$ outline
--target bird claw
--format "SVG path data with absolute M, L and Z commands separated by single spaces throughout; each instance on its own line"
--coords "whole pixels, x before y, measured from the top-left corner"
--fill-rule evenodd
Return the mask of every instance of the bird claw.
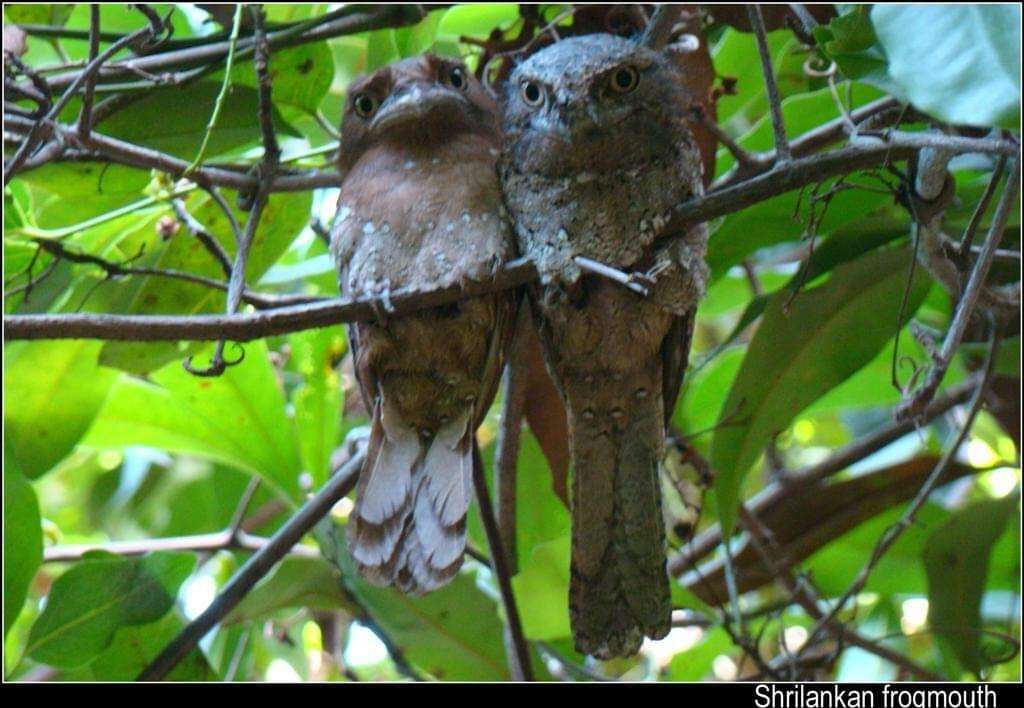
M 380 326 L 386 326 L 390 317 L 394 315 L 396 311 L 390 297 L 391 288 L 389 279 L 380 284 L 382 285 L 377 289 L 367 291 L 368 299 L 368 303 L 373 311 L 375 318 Z

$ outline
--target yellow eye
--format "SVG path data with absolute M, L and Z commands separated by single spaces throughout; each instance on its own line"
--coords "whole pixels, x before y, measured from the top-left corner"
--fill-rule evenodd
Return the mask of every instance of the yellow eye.
M 353 106 L 356 113 L 363 118 L 369 118 L 375 112 L 379 105 L 377 99 L 369 93 L 365 93 L 355 96 L 353 102 Z
M 456 66 L 457 67 L 452 67 L 448 73 L 448 82 L 455 88 L 461 90 L 465 88 L 468 84 L 464 70 L 460 67 Z
M 639 74 L 635 67 L 627 66 L 614 71 L 610 77 L 609 82 L 610 87 L 614 92 L 622 94 L 635 90 L 639 82 Z
M 524 80 L 520 85 L 520 92 L 523 99 L 526 104 L 532 107 L 537 107 L 543 104 L 544 100 L 544 93 L 540 86 L 535 82 L 528 80 Z

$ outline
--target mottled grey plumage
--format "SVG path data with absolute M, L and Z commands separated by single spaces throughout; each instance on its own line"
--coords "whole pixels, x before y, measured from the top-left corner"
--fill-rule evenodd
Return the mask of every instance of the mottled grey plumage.
M 514 250 L 494 168 L 500 140 L 496 104 L 460 62 L 424 55 L 387 66 L 350 85 L 343 126 L 341 165 L 344 175 L 330 247 L 337 263 L 340 289 L 345 296 L 385 294 L 391 289 L 428 289 L 488 277 Z M 422 594 L 449 582 L 462 563 L 465 544 L 465 519 L 472 493 L 474 433 L 494 398 L 514 308 L 514 294 L 507 292 L 467 299 L 456 304 L 373 323 L 356 323 L 348 328 L 356 374 L 373 426 L 347 532 L 350 551 L 361 573 L 373 583 L 393 585 L 410 594 Z
M 671 62 L 634 42 L 610 35 L 589 35 L 560 41 L 530 57 L 512 72 L 504 102 L 504 149 L 499 164 L 505 201 L 512 215 L 521 252 L 535 259 L 542 279 L 530 292 L 548 365 L 566 403 L 571 434 L 573 531 L 570 612 L 577 649 L 603 658 L 636 653 L 644 636 L 662 638 L 670 627 L 670 591 L 666 568 L 658 474 L 664 452 L 666 420 L 670 417 L 686 365 L 695 306 L 704 289 L 706 232 L 702 225 L 662 239 L 673 206 L 702 191 L 700 156 L 683 118 L 692 102 Z M 652 282 L 647 299 L 601 276 L 582 273 L 573 256 L 584 256 L 629 273 L 644 273 Z

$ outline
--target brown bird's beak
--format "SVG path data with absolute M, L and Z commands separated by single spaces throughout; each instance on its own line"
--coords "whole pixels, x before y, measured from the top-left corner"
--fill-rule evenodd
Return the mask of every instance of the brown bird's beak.
M 466 100 L 461 93 L 435 83 L 415 82 L 400 88 L 392 93 L 379 108 L 370 125 L 370 130 L 376 132 L 388 130 L 398 126 L 422 122 L 428 115 L 437 112 L 454 112 L 459 110 L 466 104 Z

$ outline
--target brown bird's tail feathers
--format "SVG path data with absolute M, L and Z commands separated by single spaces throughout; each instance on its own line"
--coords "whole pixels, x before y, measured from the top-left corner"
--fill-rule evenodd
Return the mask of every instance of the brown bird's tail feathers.
M 571 416 L 578 421 L 591 420 L 586 425 L 572 425 L 573 480 L 572 485 L 573 523 L 570 592 L 570 616 L 577 651 L 605 659 L 637 653 L 645 635 L 656 639 L 664 637 L 670 629 L 671 603 L 665 556 L 665 535 L 659 483 L 659 465 L 663 447 L 662 410 L 659 396 L 649 395 L 641 400 L 631 395 L 629 410 L 614 408 L 608 415 L 608 425 L 594 424 L 602 413 L 570 401 Z
M 473 448 L 474 442 L 470 409 L 429 437 L 402 425 L 394 413 L 389 413 L 383 400 L 376 409 L 365 463 L 360 475 L 357 498 L 347 526 L 350 551 L 362 576 L 376 585 L 393 585 L 409 595 L 421 595 L 445 585 L 455 576 L 462 564 L 465 547 L 465 519 L 472 493 Z

